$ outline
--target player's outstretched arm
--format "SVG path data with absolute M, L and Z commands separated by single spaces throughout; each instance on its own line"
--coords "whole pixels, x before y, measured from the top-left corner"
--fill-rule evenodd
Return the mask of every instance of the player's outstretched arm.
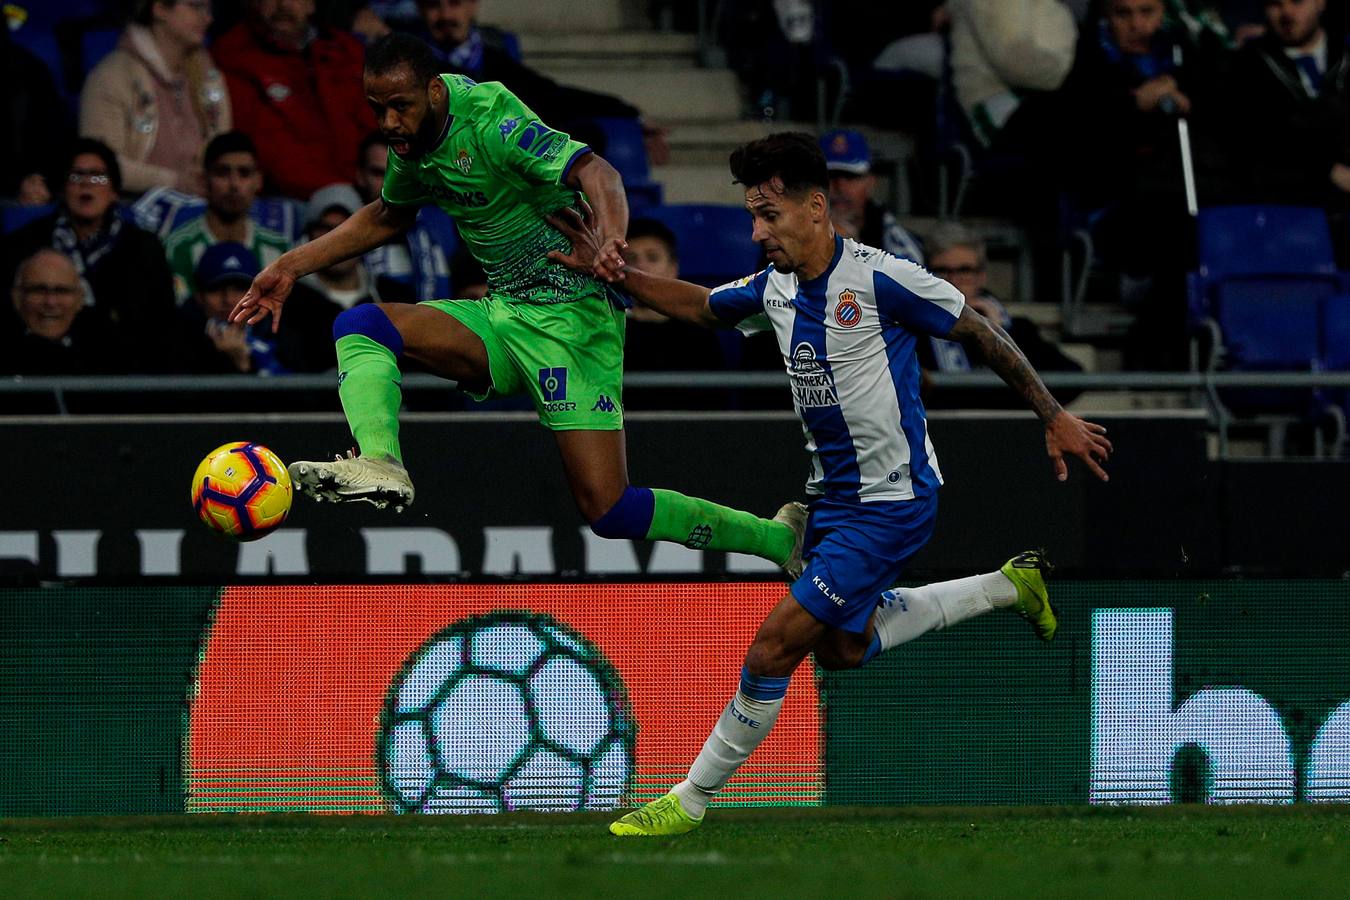
M 231 313 L 230 322 L 246 321 L 250 325 L 259 323 L 269 314 L 273 316 L 272 331 L 277 331 L 283 305 L 297 280 L 310 273 L 362 254 L 386 243 L 411 227 L 415 219 L 417 209 L 411 207 L 391 206 L 378 199 L 358 211 L 326 235 L 288 251 L 261 271 Z
M 966 306 L 948 336 L 976 349 L 987 365 L 1026 400 L 1045 424 L 1047 452 L 1053 463 L 1058 480 L 1067 481 L 1068 471 L 1064 457 L 1066 453 L 1077 457 L 1101 480 L 1108 481 L 1109 477 L 1100 464 L 1108 460 L 1113 449 L 1103 426 L 1080 419 L 1063 409 L 1050 393 L 1035 370 L 1009 335 L 998 325 Z
M 653 276 L 627 264 L 622 264 L 623 289 L 644 305 L 671 318 L 710 328 L 725 326 L 713 313 L 709 304 L 710 291 L 704 287 L 680 280 Z M 572 242 L 572 251 L 568 254 L 552 250 L 547 258 L 582 273 L 591 272 L 604 245 L 604 240 L 594 224 L 594 214 L 582 199 L 582 212 L 564 208 L 546 219 Z

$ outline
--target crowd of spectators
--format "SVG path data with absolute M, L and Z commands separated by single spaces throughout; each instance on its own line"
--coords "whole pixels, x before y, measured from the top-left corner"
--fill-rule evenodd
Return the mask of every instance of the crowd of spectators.
M 601 119 L 637 122 L 652 163 L 667 158 L 666 131 L 622 98 L 561 85 L 522 62 L 512 36 L 478 23 L 481 0 L 418 0 L 329 3 L 316 10 L 316 0 L 138 0 L 113 49 L 90 71 L 75 102 L 63 97 L 51 69 L 22 46 L 22 30 L 0 29 L 0 64 L 8 78 L 0 153 L 0 191 L 7 205 L 41 212 L 4 238 L 0 276 L 11 288 L 12 308 L 0 315 L 5 372 L 313 372 L 333 365 L 327 330 L 337 312 L 358 303 L 482 295 L 484 277 L 433 209 L 402 240 L 304 279 L 277 335 L 226 324 L 225 314 L 245 279 L 295 244 L 325 234 L 379 194 L 388 152 L 361 92 L 362 42 L 397 27 L 422 35 L 449 71 L 505 83 L 546 120 L 605 150 Z M 1121 296 L 1146 328 L 1147 368 L 1174 365 L 1193 228 L 1185 207 L 1176 122 L 1188 120 L 1201 203 L 1255 201 L 1318 205 L 1343 215 L 1350 204 L 1350 66 L 1335 0 L 1204 3 L 1172 0 L 929 0 L 890 11 L 854 0 L 737 0 L 722 15 L 731 64 L 745 77 L 748 115 L 783 116 L 817 101 L 814 71 L 846 72 L 845 119 L 933 138 L 964 141 L 977 159 L 976 209 L 1009 216 L 1049 255 L 1067 224 L 1090 220 L 1103 261 L 1120 273 Z M 1076 365 L 986 290 L 986 251 L 979 235 L 952 222 L 920 237 L 878 202 L 872 154 L 860 131 L 840 129 L 821 135 L 837 231 L 923 265 L 963 287 L 977 311 L 998 320 L 1050 370 Z M 629 369 L 686 369 L 755 366 L 755 353 L 635 311 L 629 332 Z M 640 266 L 678 272 L 676 236 L 657 220 L 633 219 L 629 250 Z M 975 366 L 959 347 L 921 347 L 927 368 L 953 372 Z M 1037 265 L 1058 278 L 1058 263 Z

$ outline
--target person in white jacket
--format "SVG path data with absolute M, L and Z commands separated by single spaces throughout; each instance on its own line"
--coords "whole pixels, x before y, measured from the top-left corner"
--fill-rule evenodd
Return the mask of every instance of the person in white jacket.
M 1073 10 L 1062 0 L 952 0 L 948 5 L 951 24 L 952 70 L 957 97 L 980 141 L 988 147 L 1020 107 L 1027 92 L 1052 92 L 1061 85 L 1073 65 L 1078 34 Z
M 168 187 L 199 196 L 202 192 L 202 151 L 212 137 L 231 130 L 230 99 L 222 77 L 202 45 L 212 17 L 208 0 L 141 0 L 136 14 L 115 49 L 87 77 L 80 101 L 80 135 L 99 139 L 116 151 L 127 193 L 139 194 L 154 187 Z

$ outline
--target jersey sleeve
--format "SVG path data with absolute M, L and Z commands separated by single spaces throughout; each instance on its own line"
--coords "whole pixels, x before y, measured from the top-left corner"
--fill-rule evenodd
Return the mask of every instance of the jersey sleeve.
M 764 311 L 764 296 L 769 273 L 769 268 L 758 273 L 729 283 L 713 289 L 709 298 L 709 306 L 714 315 L 728 327 L 735 327 L 747 334 L 768 330 L 770 326 Z
M 874 288 L 877 306 L 882 319 L 904 327 L 916 333 L 945 338 L 949 335 L 965 305 L 965 298 L 955 287 L 915 264 L 904 260 L 887 258 L 873 276 Z
M 492 92 L 487 106 L 489 113 L 479 122 L 480 148 L 498 168 L 518 174 L 530 182 L 547 185 L 564 182 L 573 165 L 583 156 L 593 151 L 588 145 L 574 140 L 566 133 L 554 130 L 545 124 L 507 88 L 497 83 L 484 83 L 476 86 L 474 90 Z
M 430 204 L 433 200 L 423 185 L 415 176 L 413 167 L 390 149 L 387 153 L 386 171 L 381 191 L 381 196 L 384 202 L 393 206 L 420 206 Z

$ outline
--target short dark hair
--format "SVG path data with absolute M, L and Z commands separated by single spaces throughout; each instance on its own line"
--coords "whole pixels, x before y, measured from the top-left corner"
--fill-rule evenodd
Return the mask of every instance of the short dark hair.
M 414 36 L 398 32 L 392 32 L 376 40 L 367 47 L 365 55 L 365 71 L 374 74 L 388 73 L 404 65 L 408 66 L 419 83 L 424 85 L 441 73 L 441 63 L 427 43 Z
M 359 147 L 357 160 L 364 160 L 366 153 L 372 146 L 388 147 L 388 140 L 381 131 L 376 130 L 368 134 L 362 141 Z M 364 165 L 363 161 L 360 165 Z
M 258 156 L 255 144 L 246 133 L 237 130 L 222 133 L 211 140 L 207 145 L 204 152 L 204 168 L 209 170 L 222 156 L 231 153 L 247 153 L 253 156 L 256 162 Z
M 69 174 L 73 167 L 75 159 L 80 155 L 91 154 L 98 156 L 105 166 L 112 186 L 115 191 L 120 192 L 122 188 L 122 174 L 115 152 L 103 142 L 93 138 L 79 137 L 71 144 L 71 148 L 66 160 L 63 177 Z
M 664 244 L 672 258 L 678 260 L 678 242 L 675 234 L 666 224 L 653 218 L 639 217 L 630 221 L 626 238 L 630 241 L 640 238 L 653 238 Z
M 768 182 L 776 176 L 782 179 L 786 192 L 794 194 L 815 190 L 829 192 L 829 181 L 825 158 L 814 136 L 801 132 L 781 132 L 772 134 L 739 147 L 730 154 L 730 168 L 735 182 L 750 187 Z

